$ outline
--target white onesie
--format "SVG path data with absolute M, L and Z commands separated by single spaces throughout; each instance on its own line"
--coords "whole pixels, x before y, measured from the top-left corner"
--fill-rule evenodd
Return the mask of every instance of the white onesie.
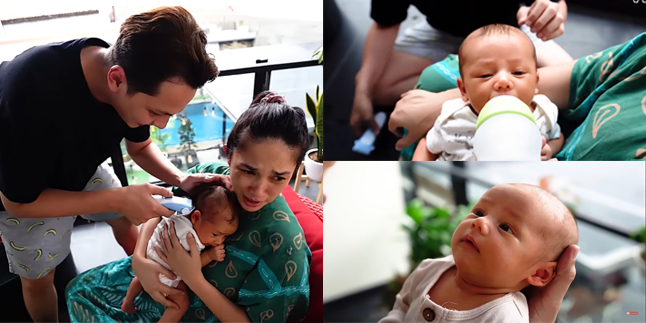
M 165 224 L 170 225 L 170 221 L 173 221 L 176 233 L 181 245 L 188 251 L 191 250 L 186 239 L 188 233 L 192 233 L 200 252 L 206 247 L 200 241 L 193 227 L 192 222 L 184 215 L 176 214 L 169 217 L 162 217 L 160 223 L 157 225 L 147 246 L 146 253 L 146 257 L 157 262 L 166 268 L 171 270 L 170 266 L 158 256 L 157 252 L 154 250 L 154 246 L 158 246 L 161 250 L 161 239 Z M 176 287 L 182 279 L 178 275 L 175 280 L 171 280 L 164 275 L 160 273 L 160 281 L 164 284 L 170 287 Z
M 397 295 L 393 308 L 388 315 L 379 321 L 379 323 L 414 322 L 432 323 L 451 322 L 469 322 L 473 323 L 482 322 L 511 323 L 529 323 L 528 306 L 525 296 L 520 292 L 509 293 L 504 296 L 489 302 L 474 309 L 462 311 L 448 309 L 437 304 L 430 299 L 428 293 L 443 273 L 455 265 L 453 255 L 438 259 L 426 259 L 412 272 L 406 280 L 401 291 Z
M 461 99 L 455 99 L 444 102 L 442 110 L 433 127 L 427 134 L 427 149 L 434 154 L 440 154 L 436 160 L 463 161 L 471 161 L 475 160 L 475 156 L 473 152 L 473 139 L 476 129 L 477 116 L 472 110 L 470 106 L 470 102 L 466 102 Z M 560 138 L 560 127 L 557 123 L 558 111 L 558 107 L 554 104 L 544 95 L 535 95 L 533 101 L 537 107 L 533 113 L 540 132 L 548 141 Z

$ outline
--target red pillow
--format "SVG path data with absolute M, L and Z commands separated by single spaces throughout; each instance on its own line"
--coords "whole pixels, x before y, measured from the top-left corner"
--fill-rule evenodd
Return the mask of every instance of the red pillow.
M 310 286 L 310 305 L 307 315 L 303 321 L 306 322 L 322 322 L 323 316 L 323 256 L 323 225 L 322 220 L 313 213 L 301 200 L 291 187 L 287 186 L 282 193 L 287 203 L 299 222 L 304 232 L 307 243 L 312 253 L 309 282 Z

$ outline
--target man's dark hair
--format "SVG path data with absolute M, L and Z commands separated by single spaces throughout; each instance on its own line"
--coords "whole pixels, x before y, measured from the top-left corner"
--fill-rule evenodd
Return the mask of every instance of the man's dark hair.
M 128 87 L 128 94 L 140 92 L 153 96 L 158 94 L 160 84 L 173 78 L 177 78 L 194 89 L 201 87 L 207 82 L 215 79 L 219 72 L 212 57 L 206 51 L 207 37 L 190 13 L 182 7 L 161 7 L 151 11 L 131 16 L 121 26 L 120 33 L 118 38 L 108 55 L 108 64 L 121 66 L 125 71 Z

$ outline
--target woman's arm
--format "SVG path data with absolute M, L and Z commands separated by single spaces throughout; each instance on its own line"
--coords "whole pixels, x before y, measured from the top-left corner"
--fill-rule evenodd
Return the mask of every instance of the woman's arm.
M 249 318 L 241 308 L 237 306 L 206 280 L 203 275 L 192 277 L 190 280 L 185 282 L 197 296 L 221 322 L 250 322 Z
M 183 293 L 178 289 L 169 287 L 160 282 L 159 278 L 159 274 L 163 274 L 170 279 L 175 279 L 176 275 L 171 271 L 154 261 L 146 258 L 146 248 L 155 228 L 162 218 L 153 218 L 142 225 L 134 252 L 132 256 L 132 267 L 133 271 L 138 278 L 144 290 L 156 301 L 167 307 L 172 307 L 179 308 L 175 303 L 166 298 L 164 294 L 173 295 Z
M 578 60 L 574 60 L 572 61 L 547 67 L 539 68 L 538 71 L 540 79 L 537 85 L 540 94 L 544 94 L 555 104 L 561 109 L 569 109 L 569 104 L 570 82 L 573 67 Z
M 396 150 L 401 150 L 416 142 L 425 135 L 431 129 L 440 113 L 444 102 L 461 97 L 460 91 L 457 88 L 438 93 L 434 93 L 423 90 L 412 90 L 403 94 L 401 98 L 397 103 L 393 112 L 390 116 L 388 127 L 389 131 L 399 136 L 403 136 L 403 129 L 408 130 L 408 134 L 403 138 L 397 141 L 396 146 Z
M 170 226 L 165 229 L 162 234 L 162 250 L 158 253 L 161 259 L 168 263 L 171 268 L 181 277 L 185 283 L 221 322 L 249 322 L 249 319 L 243 310 L 238 307 L 207 281 L 201 270 L 201 263 L 202 259 L 194 237 L 190 233 L 186 236 L 187 242 L 190 247 L 189 253 L 181 246 L 174 227 L 174 223 L 170 220 Z

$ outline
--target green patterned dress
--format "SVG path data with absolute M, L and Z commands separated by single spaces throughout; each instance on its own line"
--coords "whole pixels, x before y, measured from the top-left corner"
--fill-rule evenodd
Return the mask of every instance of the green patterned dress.
M 308 279 L 311 254 L 299 224 L 281 195 L 275 200 L 258 211 L 241 216 L 238 231 L 226 240 L 226 258 L 220 263 L 213 262 L 201 270 L 209 282 L 239 306 L 243 307 L 252 322 L 285 322 L 289 319 L 296 319 L 304 317 L 307 311 L 309 302 L 309 288 Z M 66 299 L 70 316 L 72 322 L 147 322 L 158 321 L 165 308 L 143 291 L 134 301 L 138 311 L 134 316 L 121 311 L 121 305 L 129 284 L 133 277 L 130 256 L 89 270 L 79 275 L 69 283 L 66 289 Z M 220 322 L 194 293 L 189 293 L 190 307 L 181 322 Z M 189 172 L 212 173 L 229 175 L 229 167 L 221 163 L 211 163 L 194 166 Z

